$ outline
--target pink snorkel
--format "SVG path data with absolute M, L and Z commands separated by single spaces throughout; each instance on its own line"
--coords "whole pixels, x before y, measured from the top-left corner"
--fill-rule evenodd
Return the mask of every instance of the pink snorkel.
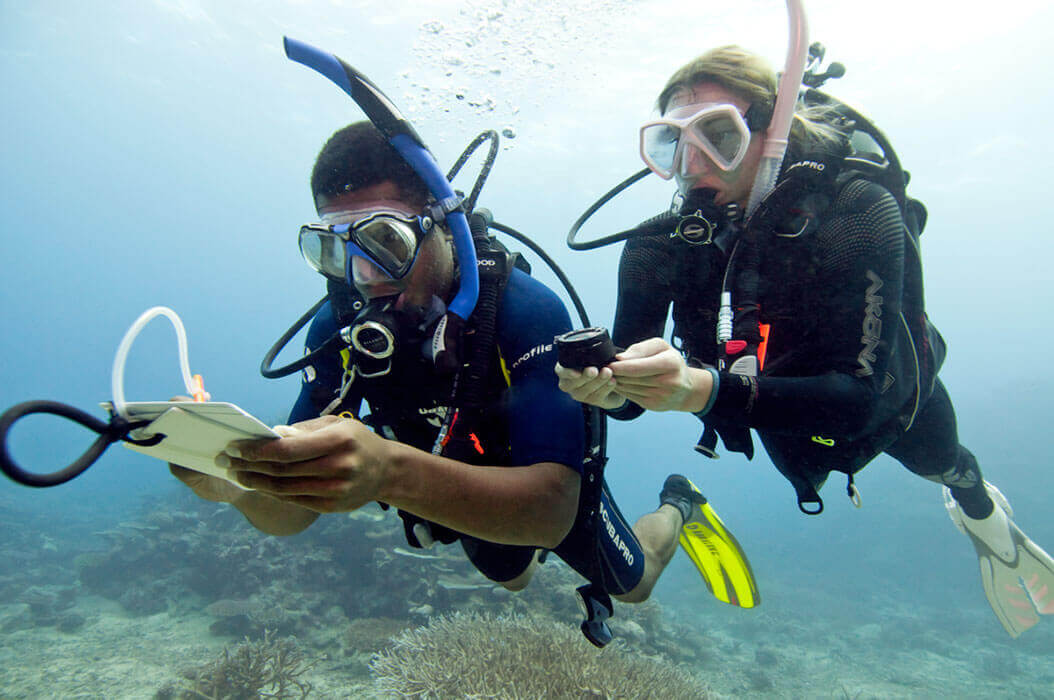
M 787 0 L 789 24 L 789 40 L 785 65 L 779 82 L 773 116 L 765 136 L 762 155 L 751 191 L 746 212 L 748 218 L 776 183 L 787 147 L 789 133 L 808 54 L 808 28 L 802 0 Z
M 802 0 L 787 0 L 789 23 L 789 38 L 786 63 L 778 86 L 773 115 L 765 137 L 762 155 L 748 201 L 746 212 L 747 220 L 776 185 L 787 147 L 790 129 L 808 54 L 808 29 Z M 726 289 L 721 294 L 717 328 L 717 342 L 724 344 L 732 339 L 734 315 L 732 305 L 731 292 Z M 755 376 L 759 369 L 756 356 L 748 355 L 737 360 L 729 369 L 733 373 Z

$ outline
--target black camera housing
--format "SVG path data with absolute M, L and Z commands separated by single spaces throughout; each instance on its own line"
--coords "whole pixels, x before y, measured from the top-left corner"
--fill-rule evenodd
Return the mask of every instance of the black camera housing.
M 614 345 L 607 330 L 601 327 L 592 327 L 570 331 L 555 337 L 554 342 L 557 349 L 559 363 L 564 367 L 580 371 L 587 367 L 602 367 L 614 361 L 616 354 L 623 350 Z

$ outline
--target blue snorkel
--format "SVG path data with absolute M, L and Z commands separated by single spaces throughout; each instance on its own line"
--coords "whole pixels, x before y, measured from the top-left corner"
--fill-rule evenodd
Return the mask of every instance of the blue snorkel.
M 461 207 L 462 201 L 456 194 L 431 153 L 415 130 L 383 92 L 366 77 L 337 57 L 289 37 L 283 37 L 284 48 L 288 58 L 315 70 L 332 81 L 352 98 L 427 186 L 435 200 L 435 220 L 444 221 L 453 237 L 460 273 L 459 290 L 448 306 L 448 312 L 463 322 L 467 320 L 475 308 L 479 294 L 479 280 L 475 248 L 466 215 Z

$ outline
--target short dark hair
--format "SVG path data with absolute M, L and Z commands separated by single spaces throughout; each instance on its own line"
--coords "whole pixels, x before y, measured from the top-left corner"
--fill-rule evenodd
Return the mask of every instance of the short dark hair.
M 388 142 L 381 132 L 369 121 L 360 121 L 344 127 L 333 134 L 327 141 L 316 158 L 311 177 L 312 194 L 317 206 L 319 196 L 333 197 L 342 193 L 361 189 L 387 181 L 394 182 L 408 202 L 422 207 L 428 200 L 429 192 L 426 185 L 403 158 Z

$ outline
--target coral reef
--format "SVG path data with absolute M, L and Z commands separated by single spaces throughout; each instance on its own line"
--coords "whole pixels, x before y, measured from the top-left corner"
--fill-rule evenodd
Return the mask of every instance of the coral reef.
M 349 622 L 345 631 L 348 652 L 373 654 L 394 645 L 393 638 L 408 628 L 410 624 L 406 621 L 392 618 L 359 618 Z
M 296 640 L 292 638 L 276 638 L 268 631 L 261 640 L 251 641 L 247 639 L 232 651 L 226 647 L 221 657 L 197 669 L 187 669 L 182 673 L 185 683 L 167 685 L 155 694 L 155 700 L 254 700 L 258 698 L 307 698 L 313 686 L 301 677 L 315 664 L 306 662 Z
M 480 614 L 473 612 L 434 618 L 427 626 L 407 631 L 394 638 L 392 648 L 379 652 L 370 663 L 378 691 L 405 698 L 499 697 L 504 698 L 628 698 L 659 697 L 672 700 L 681 698 L 697 700 L 708 697 L 708 689 L 687 669 L 664 660 L 627 652 L 624 644 L 616 642 L 601 650 L 594 649 L 573 627 L 538 616 Z
M 256 531 L 233 509 L 199 500 L 177 491 L 171 499 L 149 501 L 139 519 L 96 533 L 106 545 L 104 550 L 81 554 L 76 561 L 80 582 L 87 591 L 118 601 L 130 614 L 141 615 L 182 608 L 205 608 L 217 618 L 212 631 L 219 634 L 259 636 L 265 628 L 288 634 L 305 632 L 335 604 L 349 616 L 407 616 L 409 607 L 406 600 L 417 598 L 429 584 L 421 579 L 419 566 L 390 566 L 393 556 L 387 553 L 401 541 L 401 534 L 388 517 L 372 512 L 326 518 L 301 535 L 278 539 Z
M 87 622 L 84 616 L 73 611 L 81 589 L 67 563 L 89 546 L 76 537 L 70 537 L 82 523 L 82 512 L 72 508 L 69 523 L 28 508 L 13 495 L 0 493 L 0 574 L 0 605 L 7 603 L 10 607 L 0 612 L 0 634 L 29 629 L 53 627 L 61 632 L 75 632 Z
M 382 618 L 357 618 L 349 621 L 343 630 L 343 635 L 336 641 L 342 648 L 342 653 L 334 659 L 334 666 L 357 677 L 369 679 L 369 664 L 376 653 L 392 646 L 394 637 L 414 625 L 408 619 Z
M 548 558 L 527 590 L 513 594 L 476 573 L 458 545 L 416 551 L 406 545 L 398 517 L 369 506 L 351 514 L 322 517 L 302 534 L 277 539 L 254 530 L 234 509 L 197 499 L 182 488 L 165 497 L 144 499 L 140 513 L 112 524 L 99 517 L 85 527 L 73 550 L 60 539 L 66 580 L 45 584 L 12 570 L 6 580 L 18 603 L 0 611 L 0 634 L 47 626 L 69 635 L 99 617 L 80 605 L 77 597 L 90 593 L 115 601 L 133 617 L 160 614 L 177 618 L 203 616 L 212 634 L 247 640 L 264 638 L 268 644 L 293 636 L 314 654 L 328 657 L 312 679 L 317 685 L 324 672 L 368 679 L 372 655 L 391 651 L 393 635 L 454 611 L 501 612 L 508 621 L 529 613 L 569 644 L 565 656 L 594 662 L 598 654 L 578 633 L 579 612 L 573 592 L 582 579 L 555 556 Z M 609 649 L 601 659 L 629 651 L 650 657 L 655 668 L 692 658 L 684 628 L 653 602 L 638 606 L 618 605 L 611 626 L 620 640 L 619 650 Z M 185 681 L 158 694 L 170 698 L 231 697 L 265 697 L 278 691 L 250 689 L 268 668 L 261 659 L 265 651 L 243 646 L 183 677 Z M 18 545 L 28 549 L 34 541 L 46 561 L 52 553 L 39 533 L 26 533 Z M 590 697 L 619 694 L 598 680 L 588 687 L 602 688 Z M 300 686 L 286 684 L 281 693 L 300 693 Z M 71 560 L 80 580 L 69 582 Z M 180 664 L 207 662 L 190 656 Z M 620 659 L 610 666 L 626 668 Z
M 57 625 L 70 615 L 69 609 L 74 607 L 77 589 L 73 586 L 30 586 L 22 592 L 18 600 L 28 605 L 29 611 L 36 626 L 46 626 Z
M 216 635 L 257 638 L 266 630 L 313 640 L 358 619 L 391 619 L 403 626 L 426 623 L 433 616 L 460 610 L 493 610 L 508 613 L 539 613 L 557 619 L 574 631 L 580 616 L 573 591 L 581 578 L 555 557 L 548 558 L 527 590 L 513 594 L 481 576 L 467 561 L 458 545 L 416 551 L 406 546 L 397 516 L 368 507 L 351 514 L 324 517 L 299 536 L 276 538 L 257 532 L 232 508 L 203 501 L 179 490 L 169 498 L 147 500 L 139 518 L 96 533 L 107 548 L 76 557 L 81 588 L 117 601 L 132 615 L 202 610 L 214 619 L 209 629 Z M 669 642 L 680 634 L 656 604 L 638 606 L 618 605 L 611 626 L 632 648 L 685 660 L 683 646 Z M 350 634 L 334 641 L 347 656 L 356 653 Z
M 0 493 L 0 574 L 0 686 L 3 697 L 141 697 L 168 683 L 156 697 L 170 700 L 212 697 L 376 697 L 383 692 L 415 697 L 703 697 L 706 691 L 676 663 L 684 663 L 722 693 L 735 697 L 938 697 L 953 690 L 971 697 L 1039 697 L 1054 684 L 1048 630 L 1043 627 L 1013 642 L 1002 638 L 986 607 L 963 611 L 905 601 L 881 587 L 844 601 L 806 579 L 775 587 L 768 606 L 749 611 L 714 604 L 686 561 L 669 571 L 667 583 L 675 595 L 640 605 L 618 605 L 610 624 L 617 640 L 603 652 L 589 646 L 576 630 L 580 616 L 573 592 L 581 578 L 552 555 L 526 590 L 512 594 L 475 573 L 458 545 L 416 551 L 405 544 L 399 519 L 370 505 L 353 514 L 324 516 L 302 535 L 274 539 L 253 530 L 238 513 L 174 489 L 166 498 L 146 500 L 144 511 L 130 516 L 121 508 L 83 511 L 73 502 L 59 519 L 45 511 L 26 511 L 19 499 Z M 297 640 L 278 666 L 302 656 L 294 681 L 251 687 L 269 672 L 259 652 L 240 651 L 236 644 L 290 644 Z M 435 633 L 456 610 L 473 617 L 468 631 Z

